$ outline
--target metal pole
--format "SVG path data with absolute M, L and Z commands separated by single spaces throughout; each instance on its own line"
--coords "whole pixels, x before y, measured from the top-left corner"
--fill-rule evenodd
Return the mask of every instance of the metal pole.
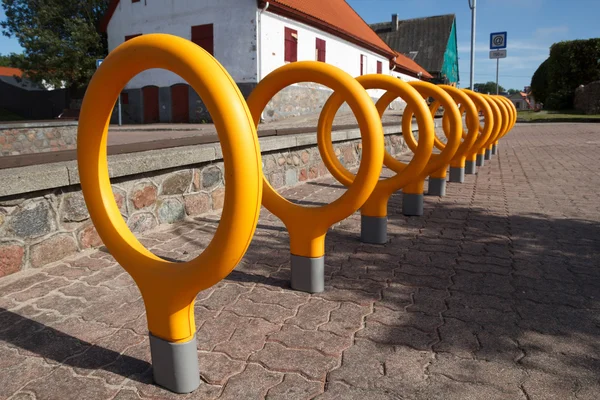
M 122 126 L 122 121 L 121 104 L 121 96 L 119 93 L 118 100 L 118 125 L 121 126 Z
M 470 71 L 470 89 L 474 91 L 474 69 L 475 61 L 474 57 L 475 51 L 475 43 L 476 11 L 476 0 L 469 0 L 469 6 L 472 12 L 471 29 L 471 47 L 470 64 L 471 62 Z
M 499 58 L 497 58 L 497 63 L 496 80 L 496 95 L 500 94 L 499 93 L 499 84 L 498 86 L 499 78 L 498 80 L 499 74 Z

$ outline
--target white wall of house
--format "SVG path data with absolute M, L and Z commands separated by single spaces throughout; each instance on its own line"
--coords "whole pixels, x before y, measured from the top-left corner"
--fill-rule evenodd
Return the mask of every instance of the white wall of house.
M 415 77 L 405 74 L 396 70 L 392 71 L 390 71 L 390 74 L 395 77 L 400 79 L 406 82 L 414 81 L 418 81 L 419 79 Z
M 257 9 L 255 0 L 181 0 L 141 1 L 133 3 L 129 0 L 121 0 L 110 21 L 107 28 L 109 52 L 123 43 L 126 36 L 135 34 L 166 33 L 175 35 L 191 40 L 191 26 L 214 23 L 214 55 L 225 68 L 236 82 L 257 82 L 256 41 L 256 19 Z M 168 71 L 155 69 L 140 73 L 128 83 L 127 88 L 139 88 L 149 85 L 154 85 L 162 87 L 184 82 L 180 77 Z
M 365 54 L 367 63 L 364 74 L 372 74 L 377 72 L 377 61 L 382 62 L 382 73 L 390 75 L 389 61 L 386 57 L 370 51 L 352 43 L 305 24 L 265 11 L 261 17 L 261 42 L 260 73 L 262 78 L 285 63 L 284 58 L 285 53 L 284 32 L 286 27 L 296 30 L 298 34 L 297 61 L 316 60 L 315 50 L 317 37 L 326 41 L 326 62 L 343 70 L 355 77 L 360 75 L 360 56 Z M 371 96 L 378 97 L 382 95 L 382 91 L 372 91 Z

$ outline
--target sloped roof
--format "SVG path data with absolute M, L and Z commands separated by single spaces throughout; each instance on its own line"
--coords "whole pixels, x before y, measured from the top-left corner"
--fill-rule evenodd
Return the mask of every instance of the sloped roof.
M 408 57 L 400 53 L 396 53 L 396 58 L 394 63 L 393 59 L 391 62 L 392 66 L 395 65 L 401 69 L 406 71 L 417 75 L 420 73 L 422 74 L 421 78 L 426 79 L 431 79 L 434 77 L 422 67 Z
M 398 30 L 392 31 L 392 22 L 377 23 L 370 26 L 392 49 L 403 54 L 408 54 L 412 51 L 418 51 L 414 59 L 415 62 L 430 72 L 440 72 L 442 68 L 444 60 L 444 56 L 455 18 L 454 14 L 444 15 L 398 21 Z
M 0 65 L 0 76 L 4 76 L 13 77 L 13 76 L 22 77 L 23 73 L 20 69 L 9 67 L 1 67 Z
M 268 11 L 275 12 L 314 26 L 367 48 L 378 53 L 392 58 L 395 52 L 382 40 L 345 0 L 270 0 Z M 258 0 L 258 6 L 263 9 L 267 0 Z

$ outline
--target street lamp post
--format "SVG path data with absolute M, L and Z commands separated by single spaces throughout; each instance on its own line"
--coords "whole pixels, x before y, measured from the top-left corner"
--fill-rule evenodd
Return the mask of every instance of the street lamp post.
M 470 60 L 471 64 L 470 69 L 470 89 L 474 91 L 474 66 L 475 44 L 475 38 L 476 16 L 476 0 L 469 0 L 469 6 L 471 10 L 472 17 L 471 22 L 471 56 Z

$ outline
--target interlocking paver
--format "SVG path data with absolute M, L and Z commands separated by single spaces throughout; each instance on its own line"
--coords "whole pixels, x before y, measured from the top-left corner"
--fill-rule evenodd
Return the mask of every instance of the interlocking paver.
M 402 194 L 393 196 L 389 204 L 389 243 L 379 247 L 358 242 L 360 216 L 356 214 L 333 227 L 326 239 L 326 292 L 310 295 L 289 289 L 289 239 L 281 222 L 263 208 L 257 233 L 243 261 L 223 282 L 198 294 L 195 306 L 198 352 L 203 384 L 190 395 L 175 395 L 153 385 L 144 305 L 137 287 L 106 249 L 88 251 L 76 259 L 64 260 L 45 268 L 17 273 L 0 280 L 0 399 L 20 400 L 85 398 L 104 399 L 328 399 L 596 399 L 600 390 L 600 323 L 598 319 L 600 283 L 600 191 L 599 124 L 519 124 L 500 144 L 499 154 L 461 185 L 448 183 L 446 198 L 425 197 L 425 216 L 407 218 L 400 214 Z M 200 253 L 214 234 L 219 216 L 212 213 L 169 226 L 161 226 L 140 239 L 155 254 L 186 261 Z M 281 190 L 286 197 L 309 204 L 329 202 L 344 191 L 331 177 Z

